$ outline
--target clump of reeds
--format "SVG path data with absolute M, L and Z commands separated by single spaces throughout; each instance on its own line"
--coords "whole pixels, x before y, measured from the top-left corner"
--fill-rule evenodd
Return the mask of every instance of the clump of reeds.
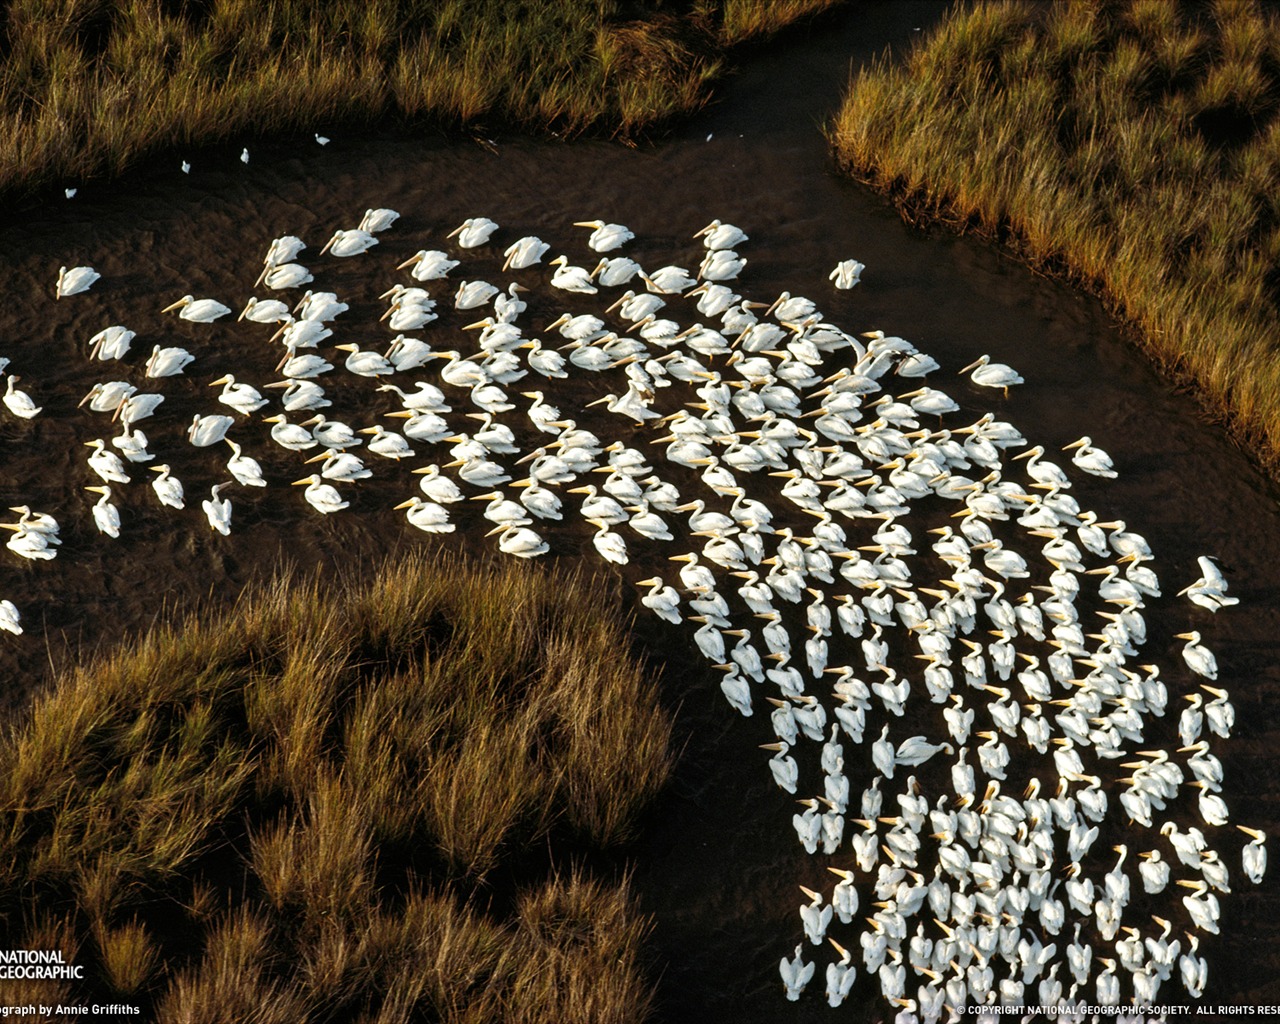
M 122 171 L 150 152 L 255 136 L 359 125 L 391 113 L 455 127 L 508 124 L 566 135 L 592 130 L 628 139 L 705 104 L 728 45 L 777 29 L 836 0 L 700 0 L 693 10 L 673 15 L 658 1 L 624 4 L 614 0 L 448 0 L 427 4 L 401 0 L 337 0 L 318 6 L 305 0 L 227 0 L 214 4 L 175 4 L 159 0 L 48 2 L 44 0 L 12 0 L 0 22 L 7 43 L 0 58 L 0 194 Z
M 913 215 L 982 229 L 1009 240 L 1032 262 L 1064 273 L 1100 293 L 1115 311 L 1135 325 L 1147 351 L 1174 376 L 1195 381 L 1208 407 L 1234 426 L 1240 438 L 1273 467 L 1280 461 L 1280 363 L 1274 325 L 1280 300 L 1280 207 L 1275 200 L 1280 171 L 1279 21 L 1254 3 L 1215 3 L 1206 11 L 1150 0 L 1121 5 L 1087 2 L 1042 6 L 1016 3 L 984 3 L 956 9 L 898 65 L 884 60 L 858 74 L 829 134 L 846 169 L 892 194 Z
M 159 1021 L 296 1021 L 307 1019 L 642 1020 L 651 995 L 639 961 L 647 926 L 622 883 L 554 874 L 556 844 L 568 839 L 576 855 L 621 844 L 671 768 L 670 725 L 617 623 L 601 616 L 587 584 L 518 565 L 486 570 L 443 558 L 413 557 L 388 567 L 363 585 L 283 578 L 244 599 L 232 613 L 155 629 L 118 652 L 62 678 L 0 746 L 0 927 L 10 948 L 56 948 L 88 967 L 92 990 L 148 1004 Z M 511 889 L 509 913 L 487 904 L 494 887 Z

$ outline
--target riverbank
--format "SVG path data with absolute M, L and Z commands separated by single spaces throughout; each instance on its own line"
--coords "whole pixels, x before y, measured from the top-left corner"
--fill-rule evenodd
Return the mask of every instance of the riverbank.
M 1173 4 L 1134 2 L 1117 11 L 1100 4 L 983 4 L 955 10 L 903 60 L 882 60 L 858 73 L 827 132 L 844 170 L 889 195 L 909 218 L 997 238 L 1036 267 L 1098 293 L 1116 315 L 1131 325 L 1140 345 L 1168 377 L 1195 387 L 1210 415 L 1228 423 L 1237 440 L 1274 472 L 1280 462 L 1280 371 L 1274 331 L 1280 282 L 1274 268 L 1280 252 L 1280 128 L 1273 119 L 1280 97 L 1273 57 L 1280 49 L 1280 23 L 1251 4 L 1216 6 L 1212 12 L 1183 13 Z
M 656 3 L 533 0 L 513 6 L 495 2 L 418 5 L 405 0 L 352 0 L 326 5 L 322 16 L 298 0 L 262 5 L 244 0 L 213 5 L 172 5 L 146 0 L 118 4 L 87 0 L 56 6 L 20 0 L 8 6 L 8 43 L 0 69 L 0 195 L 18 196 L 54 185 L 73 187 L 91 178 L 116 177 L 150 154 L 225 143 L 247 144 L 261 137 L 356 130 L 392 115 L 415 124 L 483 134 L 505 125 L 564 137 L 590 132 L 629 141 L 705 104 L 734 46 L 771 34 L 840 0 L 704 0 L 675 15 Z

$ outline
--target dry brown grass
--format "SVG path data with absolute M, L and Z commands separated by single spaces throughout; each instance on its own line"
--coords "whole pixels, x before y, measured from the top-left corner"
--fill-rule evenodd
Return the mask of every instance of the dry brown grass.
M 444 558 L 414 557 L 388 567 L 364 585 L 282 579 L 245 599 L 233 613 L 159 628 L 118 652 L 60 679 L 0 747 L 0 926 L 9 948 L 61 948 L 90 975 L 73 991 L 140 1001 L 161 1021 L 475 1020 L 482 1021 L 642 1020 L 651 995 L 639 958 L 646 927 L 623 882 L 611 885 L 577 871 L 560 878 L 551 866 L 563 839 L 578 853 L 621 844 L 670 771 L 670 725 L 617 623 L 602 620 L 588 584 L 519 565 L 487 570 Z
M 829 134 L 848 170 L 892 194 L 912 216 L 983 230 L 1012 243 L 1028 260 L 1094 288 L 1136 330 L 1149 354 L 1176 378 L 1195 381 L 1207 408 L 1232 425 L 1239 438 L 1274 468 L 1280 461 L 1280 362 L 1274 328 L 1280 297 L 1280 208 L 1276 187 L 1280 177 L 1280 21 L 1253 3 L 1216 3 L 1208 11 L 1149 0 L 1119 5 L 1083 1 L 1046 7 L 1017 3 L 984 3 L 956 10 L 899 65 L 884 61 L 858 75 Z
M 357 127 L 389 114 L 476 131 L 507 123 L 566 136 L 592 130 L 630 140 L 706 103 L 710 82 L 722 71 L 727 45 L 769 33 L 839 0 L 703 0 L 681 15 L 667 13 L 661 0 L 624 4 L 617 0 L 343 0 L 318 5 L 300 0 L 221 0 L 217 3 L 176 4 L 158 0 L 83 0 L 56 4 L 43 0 L 10 0 L 2 25 L 7 41 L 0 72 L 0 195 L 121 172 L 148 153 L 275 134 Z

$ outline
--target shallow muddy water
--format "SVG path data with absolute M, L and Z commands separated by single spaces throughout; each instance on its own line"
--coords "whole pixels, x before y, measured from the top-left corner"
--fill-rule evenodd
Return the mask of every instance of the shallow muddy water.
M 879 198 L 834 173 L 818 124 L 837 103 L 849 69 L 889 45 L 905 45 L 941 4 L 870 4 L 794 33 L 750 59 L 712 107 L 663 143 L 634 150 L 598 141 L 561 145 L 498 137 L 494 146 L 386 133 L 315 143 L 251 143 L 247 168 L 231 150 L 193 154 L 189 177 L 167 158 L 111 187 L 87 186 L 75 200 L 24 212 L 0 232 L 4 277 L 0 348 L 45 412 L 32 422 L 0 415 L 2 505 L 28 504 L 61 520 L 64 543 L 56 561 L 31 564 L 2 551 L 0 593 L 23 609 L 25 636 L 0 636 L 0 665 L 11 704 L 20 704 L 48 671 L 174 609 L 223 604 L 283 559 L 305 567 L 363 565 L 422 542 L 492 552 L 478 502 L 458 517 L 464 528 L 438 542 L 418 536 L 391 507 L 417 489 L 399 466 L 344 492 L 353 508 L 330 519 L 314 514 L 285 483 L 306 474 L 299 457 L 274 447 L 258 418 L 231 431 L 261 461 L 273 485 L 262 492 L 233 488 L 234 530 L 228 539 L 210 533 L 197 503 L 223 477 L 224 449 L 192 449 L 182 437 L 193 413 L 219 411 L 205 382 L 228 371 L 262 384 L 279 356 L 263 324 L 189 324 L 158 312 L 187 292 L 242 305 L 271 238 L 292 232 L 310 244 L 298 259 L 317 273 L 316 284 L 352 301 L 350 342 L 386 345 L 377 294 L 407 276 L 390 269 L 421 248 L 448 248 L 444 235 L 467 216 L 489 215 L 503 225 L 493 244 L 467 258 L 489 280 L 544 280 L 542 268 L 499 278 L 502 247 L 530 232 L 590 268 L 581 219 L 624 222 L 638 237 L 626 251 L 646 266 L 674 262 L 693 268 L 701 252 L 690 236 L 714 216 L 745 228 L 748 265 L 736 290 L 767 302 L 784 289 L 813 297 L 830 320 L 850 331 L 879 330 L 905 337 L 943 363 L 933 381 L 977 412 L 990 407 L 1052 453 L 1086 432 L 1115 458 L 1119 480 L 1078 479 L 1079 503 L 1124 520 L 1151 540 L 1167 596 L 1152 602 L 1150 658 L 1170 668 L 1181 663 L 1173 633 L 1197 627 L 1216 651 L 1239 716 L 1234 738 L 1219 746 L 1232 818 L 1275 833 L 1278 816 L 1275 719 L 1267 705 L 1280 697 L 1277 491 L 1193 404 L 1158 379 L 1096 303 L 972 240 L 910 230 Z M 728 708 L 685 631 L 652 620 L 636 602 L 635 580 L 669 569 L 663 545 L 632 544 L 633 564 L 611 575 L 613 607 L 637 614 L 639 643 L 660 665 L 684 751 L 673 785 L 652 811 L 635 852 L 635 880 L 654 919 L 661 1021 L 875 1020 L 891 1015 L 863 978 L 847 1006 L 832 1012 L 821 997 L 821 971 L 800 1003 L 784 1002 L 776 964 L 800 939 L 798 884 L 823 885 L 830 857 L 805 857 L 789 824 L 795 801 L 772 785 L 758 744 L 773 739 L 765 714 L 744 720 Z M 141 471 L 116 495 L 125 523 L 119 542 L 96 536 L 83 442 L 108 433 L 107 416 L 74 409 L 93 382 L 121 377 L 141 385 L 144 360 L 155 343 L 187 346 L 198 358 L 186 375 L 154 383 L 167 397 L 156 416 L 139 424 L 187 487 L 188 509 L 176 515 L 158 507 Z M 1235 893 L 1223 899 L 1223 936 L 1201 944 L 1212 965 L 1207 1002 L 1280 1002 L 1276 885 L 1249 886 L 1240 875 L 1237 844 L 1229 847 Z M 369 206 L 391 206 L 403 215 L 372 253 L 344 261 L 315 255 L 335 227 L 353 227 Z M 1171 594 L 1197 577 L 1196 555 L 1217 554 L 1242 604 L 1213 618 Z M 1015 366 L 1027 380 L 1004 400 L 958 382 L 953 373 L 983 352 Z M 140 332 L 123 364 L 88 362 L 84 340 L 112 322 Z M 362 426 L 394 407 L 370 388 L 335 386 L 335 415 Z M 558 558 L 598 566 L 585 525 L 547 530 Z M 86 294 L 52 301 L 58 265 L 93 264 L 104 277 Z M 602 387 L 528 380 L 571 416 Z M 836 293 L 826 278 L 837 261 L 854 256 L 868 266 L 860 287 Z M 543 287 L 527 315 L 540 329 L 556 315 Z M 615 435 L 639 447 L 647 429 L 626 427 Z M 436 333 L 472 319 L 444 310 Z

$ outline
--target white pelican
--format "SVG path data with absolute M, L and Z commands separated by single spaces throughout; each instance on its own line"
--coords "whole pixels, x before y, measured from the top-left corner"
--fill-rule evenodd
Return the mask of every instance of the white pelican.
M 218 397 L 219 402 L 231 407 L 237 412 L 246 416 L 268 404 L 258 390 L 247 384 L 237 383 L 233 375 L 228 374 L 211 382 L 209 386 L 223 386 L 223 390 Z
M 246 319 L 261 323 L 281 322 L 291 319 L 289 307 L 284 303 L 278 300 L 261 300 L 255 297 L 251 297 L 237 318 L 238 322 Z
M 459 261 L 450 259 L 446 253 L 438 250 L 420 250 L 413 256 L 399 265 L 396 269 L 401 269 L 412 266 L 411 276 L 416 280 L 423 281 L 442 279 L 454 268 L 459 265 Z
M 89 486 L 84 489 L 102 495 L 92 508 L 95 524 L 99 532 L 113 538 L 119 538 L 120 522 L 119 509 L 111 503 L 111 490 L 109 486 Z
M 320 255 L 330 252 L 336 257 L 348 257 L 363 253 L 378 244 L 378 239 L 372 233 L 357 228 L 345 230 L 339 228 L 320 251 Z
M 315 437 L 303 425 L 288 422 L 283 415 L 263 418 L 263 422 L 273 424 L 271 431 L 271 437 L 278 444 L 290 450 L 301 451 L 314 448 L 318 443 Z
M 510 269 L 524 269 L 538 263 L 549 249 L 549 244 L 534 236 L 526 236 L 519 239 L 507 248 L 504 252 L 505 261 L 502 268 L 504 272 Z
M 436 502 L 424 500 L 414 497 L 393 507 L 397 510 L 406 510 L 406 519 L 417 529 L 430 533 L 449 533 L 455 531 L 457 525 L 449 521 L 448 511 Z
M 177 309 L 179 317 L 192 322 L 209 323 L 231 312 L 231 309 L 222 303 L 212 299 L 201 299 L 197 300 L 191 295 L 187 295 L 161 310 L 163 314 Z
M 557 267 L 550 280 L 552 286 L 565 291 L 583 294 L 595 294 L 599 291 L 592 282 L 592 276 L 584 267 L 570 265 L 566 256 L 562 255 L 550 261 L 550 264 Z
M 1189 641 L 1182 651 L 1185 662 L 1192 671 L 1211 680 L 1216 680 L 1218 671 L 1216 660 L 1212 651 L 1201 645 L 1201 635 L 1198 630 L 1176 635 L 1177 638 Z
M 388 208 L 366 209 L 357 229 L 373 234 L 390 228 L 401 215 L 396 211 Z
M 222 489 L 230 485 L 230 480 L 212 486 L 209 498 L 202 501 L 202 507 L 211 528 L 224 536 L 229 536 L 232 512 L 232 505 L 229 499 L 221 498 L 220 493 Z
M 313 474 L 309 476 L 292 482 L 293 486 L 306 485 L 304 496 L 308 503 L 319 512 L 323 514 L 330 514 L 349 507 L 349 502 L 343 500 L 338 491 L 331 485 L 323 482 L 320 474 Z
M 135 332 L 121 325 L 112 325 L 98 332 L 89 339 L 90 357 L 103 361 L 110 359 L 119 359 L 126 355 L 133 339 L 137 336 Z
M 449 478 L 441 475 L 439 467 L 436 463 L 410 471 L 414 474 L 422 476 L 419 486 L 425 496 L 432 501 L 441 504 L 447 504 L 462 500 L 462 494 L 456 483 Z
M 307 290 L 292 311 L 301 319 L 299 320 L 325 323 L 331 321 L 350 308 L 348 304 L 337 299 L 336 293 L 324 291 L 316 292 Z
M 682 293 L 691 288 L 697 283 L 683 267 L 671 265 L 659 268 L 651 275 L 641 272 L 639 276 L 645 282 L 647 290 L 656 294 L 677 294 Z
M 306 460 L 304 464 L 313 464 L 322 461 L 321 475 L 324 479 L 342 482 L 349 482 L 369 478 L 373 472 L 365 467 L 362 459 L 352 453 L 341 453 L 333 449 L 327 449 L 320 454 Z
M 459 246 L 463 248 L 474 248 L 485 244 L 499 227 L 497 223 L 486 217 L 475 217 L 467 219 L 458 227 L 445 236 L 449 238 L 457 237 Z
M 740 243 L 748 240 L 748 236 L 739 228 L 731 224 L 723 223 L 717 219 L 713 219 L 709 224 L 694 234 L 694 238 L 702 237 L 705 248 L 709 250 L 720 250 L 731 249 Z
M 16 635 L 22 634 L 23 629 L 20 623 L 20 613 L 14 604 L 7 600 L 0 600 L 0 629 Z
M 455 294 L 454 308 L 458 310 L 466 310 L 478 308 L 488 303 L 500 291 L 497 287 L 487 282 L 480 280 L 474 281 L 463 281 L 459 286 Z
M 591 273 L 592 278 L 605 287 L 616 287 L 629 283 L 642 269 L 639 263 L 628 257 L 601 258 Z
M 587 227 L 594 229 L 588 239 L 588 245 L 594 252 L 606 252 L 617 248 L 634 238 L 634 233 L 621 224 L 607 223 L 601 220 L 592 220 L 580 222 L 574 222 L 574 226 Z
M 416 454 L 402 435 L 386 430 L 379 425 L 366 428 L 361 428 L 358 432 L 372 435 L 366 449 L 382 457 L 398 461 L 403 458 L 411 457 Z
M 1237 824 L 1238 829 L 1251 837 L 1252 841 L 1244 847 L 1242 854 L 1243 869 L 1246 876 L 1253 884 L 1260 884 L 1265 874 L 1267 863 L 1267 856 L 1265 844 L 1266 834 L 1261 831 Z
M 56 557 L 58 544 L 62 543 L 55 534 L 40 528 L 39 524 L 34 524 L 23 521 L 18 523 L 0 523 L 0 528 L 15 531 L 6 543 L 6 547 L 22 557 L 32 560 L 50 560 Z
M 1063 447 L 1064 451 L 1078 449 L 1072 457 L 1072 463 L 1085 472 L 1098 477 L 1111 478 L 1117 477 L 1111 457 L 1103 450 L 1092 445 L 1091 438 L 1087 435 Z
M 148 468 L 152 471 L 160 474 L 152 483 L 153 489 L 162 504 L 177 509 L 185 508 L 184 490 L 180 481 L 170 475 L 170 468 L 166 463 L 162 465 Z
M 1002 388 L 1007 396 L 1009 387 L 1024 382 L 1022 377 L 1008 365 L 999 363 L 991 363 L 989 355 L 985 354 L 959 371 L 961 375 L 972 370 L 971 380 L 977 385 L 990 388 Z
M 798 1001 L 803 990 L 812 978 L 816 968 L 815 964 L 805 962 L 802 957 L 802 944 L 797 944 L 794 956 L 790 961 L 784 958 L 780 961 L 780 972 L 784 985 L 786 996 L 789 1001 Z
M 861 274 L 866 266 L 855 259 L 848 259 L 838 263 L 829 275 L 829 280 L 833 281 L 836 289 L 848 290 L 860 283 Z
M 91 410 L 98 412 L 116 411 L 121 403 L 136 392 L 136 387 L 124 381 L 96 382 L 91 389 L 78 404 L 78 408 L 88 404 Z
M 102 439 L 96 439 L 83 444 L 96 450 L 87 459 L 90 469 L 106 483 L 128 483 L 131 479 L 121 460 L 116 454 L 106 450 L 105 443 Z
M 3 396 L 3 402 L 12 414 L 21 418 L 28 419 L 33 418 L 42 411 L 42 407 L 37 407 L 27 392 L 15 389 L 15 384 L 20 378 L 15 375 L 11 375 L 8 380 L 6 390 Z
M 363 350 L 353 343 L 335 345 L 335 349 L 348 353 L 343 365 L 351 373 L 365 377 L 375 377 L 389 375 L 395 373 L 395 367 L 380 353 L 370 350 Z
M 549 551 L 549 545 L 536 533 L 526 527 L 520 527 L 513 524 L 504 527 L 499 526 L 490 531 L 488 535 L 499 534 L 498 547 L 504 553 L 523 558 L 535 557 Z
M 722 281 L 735 279 L 748 262 L 746 258 L 741 257 L 731 249 L 709 250 L 701 262 L 698 273 L 700 278 L 705 281 Z
M 607 521 L 589 518 L 588 522 L 597 527 L 597 531 L 591 540 L 599 553 L 606 561 L 616 564 L 626 564 L 629 560 L 625 541 L 621 535 L 610 531 Z M 717 660 L 723 661 L 723 656 Z
M 637 582 L 638 586 L 651 588 L 647 594 L 641 598 L 641 603 L 663 619 L 677 625 L 683 620 L 679 608 L 680 599 L 677 590 L 665 584 L 661 577 L 651 577 Z
M 127 395 L 121 398 L 116 408 L 113 419 L 118 419 L 126 428 L 136 421 L 152 416 L 157 408 L 164 400 L 164 396 L 156 393 L 139 393 Z
M 1213 612 L 1238 603 L 1240 598 L 1226 596 L 1227 580 L 1216 564 L 1207 556 L 1197 556 L 1201 577 L 1189 586 L 1178 592 L 1179 596 L 1186 595 L 1190 601 Z
M 267 269 L 289 263 L 294 260 L 301 251 L 306 248 L 306 243 L 296 236 L 286 235 L 273 239 L 263 260 L 264 265 Z
M 64 265 L 59 271 L 55 292 L 55 298 L 59 299 L 64 296 L 68 296 L 86 291 L 102 276 L 91 267 L 85 266 L 74 267 L 69 270 Z
M 284 290 L 298 287 L 313 280 L 313 276 L 307 267 L 293 262 L 268 269 L 261 279 L 261 283 L 273 290 Z
M 328 448 L 341 449 L 363 445 L 363 439 L 356 436 L 355 431 L 345 423 L 338 421 L 330 421 L 322 414 L 318 414 L 307 421 L 303 421 L 300 426 L 312 426 L 312 436 L 321 444 Z
M 153 378 L 158 378 L 178 375 L 183 373 L 185 369 L 196 357 L 182 347 L 163 347 L 155 345 L 145 367 L 145 376 Z
M 118 449 L 125 459 L 131 462 L 147 462 L 153 459 L 154 455 L 147 450 L 148 438 L 142 430 L 134 430 L 126 423 L 120 434 L 112 438 L 111 444 Z
M 227 468 L 236 481 L 245 486 L 265 487 L 266 483 L 259 464 L 255 459 L 242 454 L 241 446 L 229 438 L 224 438 L 225 442 L 231 447 L 233 454 L 226 464 Z
M 235 422 L 232 417 L 220 414 L 195 414 L 187 433 L 188 439 L 193 446 L 200 447 L 207 447 L 216 444 L 224 439 L 228 430 Z

